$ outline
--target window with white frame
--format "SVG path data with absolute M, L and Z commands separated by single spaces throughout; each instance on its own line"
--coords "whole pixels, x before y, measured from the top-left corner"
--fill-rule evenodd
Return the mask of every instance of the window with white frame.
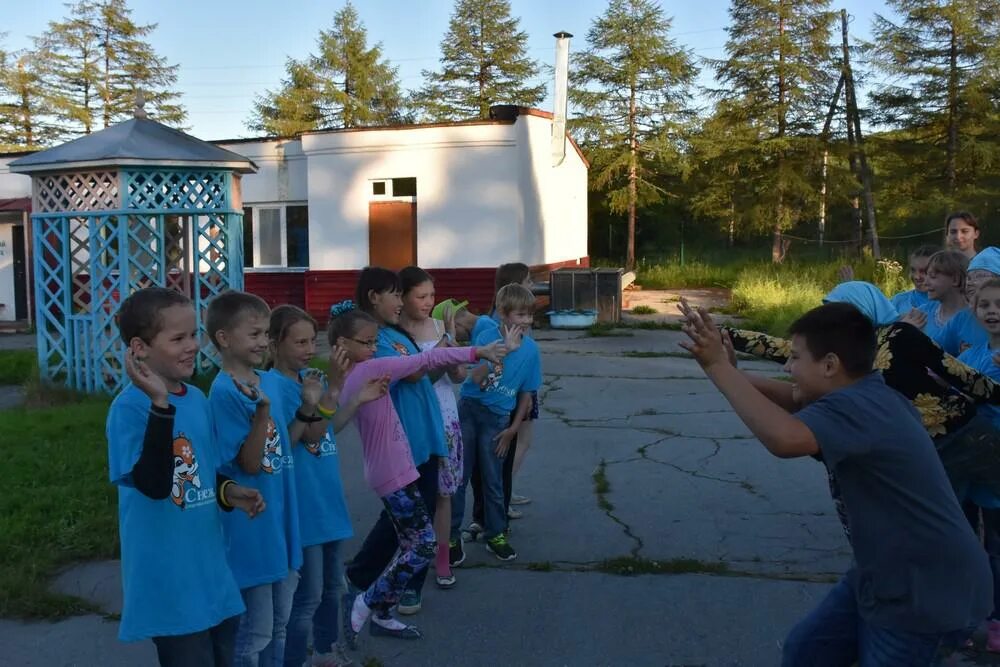
M 370 181 L 371 187 L 370 195 L 372 200 L 415 200 L 417 193 L 417 181 L 416 177 L 404 177 L 400 178 L 378 179 Z
M 308 268 L 309 259 L 308 236 L 308 206 L 303 204 L 255 204 L 244 208 L 244 267 L 249 268 Z

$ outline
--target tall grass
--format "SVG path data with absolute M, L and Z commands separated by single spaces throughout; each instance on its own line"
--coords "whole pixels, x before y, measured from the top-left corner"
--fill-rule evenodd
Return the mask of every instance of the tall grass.
M 647 289 L 694 288 L 727 288 L 732 290 L 731 312 L 746 317 L 746 327 L 782 336 L 791 323 L 803 313 L 821 303 L 823 296 L 840 281 L 838 270 L 847 262 L 838 258 L 821 260 L 795 259 L 777 265 L 758 257 L 739 256 L 729 261 L 688 261 L 683 266 L 678 262 L 639 266 L 637 282 Z M 853 262 L 854 279 L 872 282 L 888 295 L 910 288 L 903 265 L 891 258 L 877 262 L 869 257 Z

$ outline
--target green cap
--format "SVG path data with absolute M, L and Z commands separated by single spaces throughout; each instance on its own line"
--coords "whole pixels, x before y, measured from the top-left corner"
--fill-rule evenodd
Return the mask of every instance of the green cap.
M 462 308 L 466 307 L 470 303 L 466 300 L 460 302 L 454 299 L 447 299 L 435 305 L 432 311 L 432 318 L 439 320 L 444 320 L 444 313 L 446 306 L 450 305 L 455 313 Z

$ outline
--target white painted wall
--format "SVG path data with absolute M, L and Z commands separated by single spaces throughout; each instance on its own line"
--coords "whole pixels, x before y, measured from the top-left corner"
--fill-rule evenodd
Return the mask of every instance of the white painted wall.
M 31 180 L 29 176 L 22 174 L 17 174 L 11 173 L 8 165 L 18 157 L 0 157 L 0 198 L 6 199 L 10 198 L 31 197 Z
M 458 268 L 490 266 L 519 257 L 516 231 L 523 214 L 520 189 L 514 177 L 518 156 L 514 125 L 508 123 L 479 123 L 466 125 L 306 134 L 301 138 L 309 166 L 310 269 L 357 269 L 368 264 L 368 209 L 372 180 L 411 177 L 417 178 L 417 258 L 422 266 Z
M 272 203 L 288 201 L 305 201 L 308 197 L 308 174 L 306 158 L 302 151 L 302 145 L 300 140 L 295 139 L 225 144 L 217 144 L 221 147 L 247 157 L 257 165 L 258 171 L 254 174 L 243 174 L 241 181 L 243 204 Z

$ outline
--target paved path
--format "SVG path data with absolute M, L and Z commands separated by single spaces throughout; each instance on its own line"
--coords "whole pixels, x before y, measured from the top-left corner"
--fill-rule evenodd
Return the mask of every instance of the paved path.
M 848 563 L 849 552 L 830 502 L 822 466 L 810 460 L 780 461 L 763 452 L 690 359 L 677 348 L 678 333 L 667 331 L 621 331 L 621 336 L 591 338 L 565 332 L 538 332 L 546 369 L 542 419 L 516 491 L 534 498 L 511 536 L 520 558 L 509 566 L 490 559 L 480 544 L 468 545 L 469 562 L 458 571 L 459 586 L 450 592 L 427 587 L 423 610 L 415 619 L 427 636 L 421 641 L 409 642 L 364 636 L 357 657 L 377 664 L 405 666 L 520 665 L 559 666 L 774 665 L 780 657 L 780 643 L 790 626 L 813 606 Z M 104 667 L 152 664 L 151 644 L 118 645 L 115 622 L 91 615 L 53 624 L 0 621 L 0 663 L 15 665 L 100 665 Z M 110 613 L 120 611 L 116 563 L 96 563 L 69 572 L 57 582 L 57 588 L 95 600 Z M 341 437 L 344 477 L 356 529 L 363 537 L 379 507 L 372 493 L 363 487 L 356 437 Z M 654 569 L 661 573 L 625 577 L 612 572 L 629 568 Z M 767 373 L 780 373 L 775 365 L 754 361 L 746 365 Z M 595 491 L 595 475 L 607 483 L 600 494 Z

